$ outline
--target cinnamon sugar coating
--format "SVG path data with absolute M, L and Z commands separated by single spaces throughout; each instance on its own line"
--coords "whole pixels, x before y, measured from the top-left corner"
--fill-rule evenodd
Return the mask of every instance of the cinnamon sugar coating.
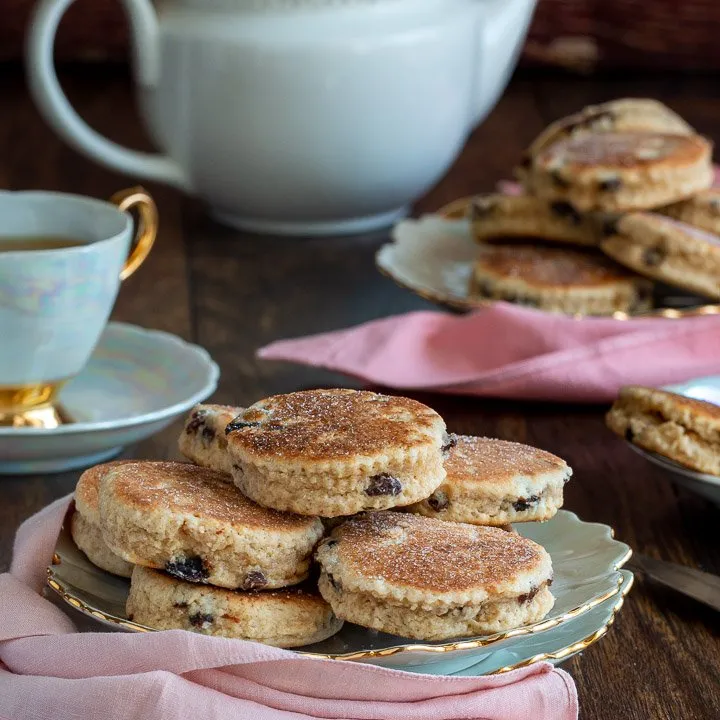
M 534 542 L 503 529 L 451 523 L 397 512 L 382 512 L 361 515 L 348 521 L 334 530 L 330 538 L 322 542 L 315 554 L 322 569 L 318 587 L 338 617 L 368 627 L 406 637 L 431 640 L 478 635 L 501 631 L 539 620 L 551 609 L 554 599 L 549 589 L 552 578 L 551 560 L 546 551 Z
M 184 463 L 160 462 L 144 462 L 115 468 L 103 480 L 100 487 L 100 510 L 103 539 L 112 550 L 129 562 L 147 567 L 163 569 L 179 578 L 234 589 L 278 588 L 297 583 L 307 577 L 313 548 L 324 532 L 321 521 L 317 518 L 286 514 L 260 507 L 242 495 L 221 473 Z
M 644 132 L 590 134 L 559 141 L 541 152 L 529 170 L 528 182 L 537 196 L 546 200 L 567 202 L 579 211 L 600 210 L 615 212 L 653 208 L 682 200 L 712 186 L 714 174 L 711 166 L 712 144 L 706 139 L 696 135 L 678 135 Z
M 438 427 L 444 424 L 436 412 L 415 400 L 363 391 L 334 389 L 303 391 L 269 397 L 246 409 L 228 428 L 230 447 L 253 456 L 281 458 L 300 458 L 317 461 L 339 459 L 380 452 L 389 447 L 402 447 L 407 450 L 425 445 L 434 439 Z
M 522 280 L 526 285 L 540 289 L 545 288 L 574 288 L 611 286 L 623 282 L 628 283 L 635 277 L 623 268 L 600 254 L 548 247 L 525 245 L 493 245 L 483 249 L 476 262 L 476 275 L 482 274 L 492 277 Z
M 461 522 L 480 525 L 502 526 L 507 523 L 549 520 L 562 505 L 564 484 L 571 478 L 572 470 L 564 460 L 548 452 L 524 444 L 489 438 L 466 436 L 453 436 L 455 443 L 448 453 L 445 463 L 447 478 L 430 497 L 405 509 L 411 512 L 452 522 Z
M 682 118 L 660 102 L 645 98 L 621 98 L 601 104 L 587 106 L 578 112 L 553 122 L 536 138 L 528 149 L 527 156 L 531 160 L 547 148 L 562 139 L 584 135 L 612 132 L 653 132 L 677 135 L 691 135 L 695 132 Z
M 136 462 L 136 460 L 117 460 L 100 464 L 89 468 L 82 473 L 79 479 L 74 493 L 76 509 L 85 519 L 98 525 L 100 521 L 99 510 L 99 488 L 100 482 L 111 470 L 120 466 Z
M 133 460 L 119 460 L 96 465 L 84 471 L 79 478 L 74 494 L 75 510 L 70 521 L 70 529 L 74 542 L 93 564 L 111 573 L 124 577 L 130 577 L 132 566 L 109 548 L 102 537 L 99 507 L 99 486 L 104 477 L 115 468 L 133 463 Z
M 541 449 L 520 443 L 491 438 L 458 435 L 456 443 L 449 451 L 445 463 L 448 483 L 457 484 L 463 483 L 467 484 L 496 485 L 511 483 L 519 476 L 533 477 L 546 474 L 559 475 L 562 480 L 567 479 L 572 472 L 566 462 L 557 456 Z
M 228 449 L 233 461 L 233 480 L 243 493 L 264 506 L 297 513 L 330 517 L 353 514 L 363 510 L 377 510 L 408 505 L 427 497 L 445 478 L 442 448 L 446 438 L 445 423 L 434 410 L 416 401 L 400 397 L 391 397 L 371 392 L 335 389 L 306 391 L 271 397 L 254 404 L 228 425 Z
M 704 138 L 696 135 L 680 135 L 648 132 L 588 134 L 562 141 L 549 147 L 538 157 L 537 162 L 542 166 L 552 167 L 561 164 L 568 172 L 581 171 L 588 169 L 633 169 L 667 163 L 673 166 L 698 163 L 707 156 L 710 146 Z
M 381 512 L 365 514 L 350 520 L 334 530 L 329 540 L 325 540 L 317 550 L 316 556 L 324 572 L 332 577 L 335 584 L 345 590 L 363 593 L 403 605 L 417 603 L 424 607 L 442 607 L 519 596 L 550 579 L 552 574 L 550 557 L 542 547 L 527 539 L 499 528 L 480 527 L 457 523 L 447 523 L 433 519 L 402 513 Z
M 222 473 L 186 463 L 164 462 L 139 462 L 115 470 L 110 477 L 113 495 L 117 501 L 138 509 L 165 509 L 174 512 L 215 521 L 240 529 L 251 528 L 285 531 L 305 529 L 313 522 L 306 517 L 280 512 L 260 506 L 243 496 L 227 479 Z
M 616 312 L 636 312 L 650 309 L 652 301 L 652 282 L 634 274 L 597 252 L 572 250 L 531 245 L 487 245 L 482 247 L 475 262 L 470 290 L 471 294 L 481 298 L 505 300 L 552 312 L 588 315 L 610 315 Z

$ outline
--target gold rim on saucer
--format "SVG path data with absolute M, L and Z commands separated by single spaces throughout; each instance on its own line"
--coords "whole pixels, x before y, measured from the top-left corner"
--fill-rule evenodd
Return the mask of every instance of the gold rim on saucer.
M 657 317 L 673 319 L 720 314 L 720 304 L 705 304 L 681 309 L 673 308 L 659 308 L 635 314 L 620 312 L 613 313 L 611 317 L 617 320 L 626 320 L 638 317 Z M 396 278 L 386 272 L 382 271 L 401 287 L 411 290 L 425 299 L 458 310 L 476 309 L 491 304 L 492 300 L 484 301 L 480 299 L 472 300 L 468 298 L 467 302 L 461 302 L 442 297 L 440 294 L 433 294 L 427 291 L 422 291 L 404 284 Z M 460 220 L 467 217 L 469 207 L 474 197 L 470 196 L 460 198 L 445 205 L 438 210 L 436 214 L 449 220 Z

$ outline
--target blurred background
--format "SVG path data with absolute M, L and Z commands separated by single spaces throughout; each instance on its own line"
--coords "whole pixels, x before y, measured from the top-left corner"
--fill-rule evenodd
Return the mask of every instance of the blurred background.
M 696 71 L 720 70 L 720 3 L 716 0 L 539 0 L 520 66 L 558 66 L 585 73 L 611 68 Z M 115 0 L 79 0 L 70 7 L 62 24 L 56 43 L 57 59 L 95 62 L 125 62 L 127 58 L 128 33 L 122 6 Z M 34 0 L 2 0 L 3 16 L 0 25 L 0 60 L 21 59 L 23 39 Z

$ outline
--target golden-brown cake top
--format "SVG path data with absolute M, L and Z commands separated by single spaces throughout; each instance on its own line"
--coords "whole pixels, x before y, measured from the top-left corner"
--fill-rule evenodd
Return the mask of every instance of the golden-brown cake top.
M 598 287 L 627 281 L 634 276 L 601 254 L 560 248 L 512 244 L 514 245 L 491 245 L 483 247 L 476 261 L 475 272 L 477 279 L 481 280 L 485 277 L 506 280 L 515 279 L 538 289 L 562 288 Z
M 336 564 L 343 579 L 359 577 L 370 587 L 377 584 L 441 594 L 456 594 L 483 589 L 490 595 L 512 588 L 516 580 L 524 580 L 528 574 L 540 573 L 539 582 L 549 578 L 549 559 L 542 547 L 521 536 L 501 529 L 446 522 L 420 516 L 388 511 L 366 514 L 350 520 L 334 530 L 330 540 L 322 544 L 318 554 L 336 553 Z
M 539 476 L 556 476 L 566 480 L 572 472 L 564 460 L 548 452 L 525 444 L 490 438 L 457 435 L 452 438 L 455 444 L 450 448 L 444 465 L 447 473 L 446 484 L 477 485 L 475 484 L 511 485 L 519 478 L 535 478 Z
M 76 506 L 81 515 L 85 516 L 88 520 L 97 524 L 99 520 L 99 489 L 100 481 L 113 469 L 122 465 L 137 462 L 136 460 L 116 460 L 94 466 L 84 471 L 79 478 L 74 494 Z
M 587 134 L 562 140 L 545 149 L 536 159 L 536 167 L 551 171 L 563 168 L 566 178 L 572 178 L 572 172 L 607 170 L 627 171 L 644 168 L 650 165 L 684 166 L 691 165 L 710 157 L 712 146 L 706 139 L 696 135 L 679 135 L 644 132 Z
M 578 112 L 554 122 L 539 135 L 529 148 L 529 155 L 535 156 L 550 145 L 567 136 L 586 133 L 641 131 L 686 135 L 693 134 L 693 129 L 679 116 L 666 106 L 656 100 L 644 98 L 621 98 L 601 104 L 588 106 Z
M 269 397 L 254 404 L 238 416 L 227 428 L 229 444 L 257 457 L 298 458 L 316 461 L 338 459 L 379 454 L 388 449 L 408 449 L 423 446 L 441 445 L 445 430 L 444 421 L 435 411 L 415 400 L 363 391 L 333 389 L 303 391 Z
M 289 531 L 315 527 L 316 519 L 277 511 L 261 507 L 244 496 L 227 478 L 223 473 L 186 463 L 168 462 L 138 462 L 112 469 L 104 478 L 102 492 L 112 494 L 114 501 L 140 509 L 162 509 L 174 514 L 187 515 L 199 520 L 212 520 L 236 527 L 250 527 L 275 531 Z

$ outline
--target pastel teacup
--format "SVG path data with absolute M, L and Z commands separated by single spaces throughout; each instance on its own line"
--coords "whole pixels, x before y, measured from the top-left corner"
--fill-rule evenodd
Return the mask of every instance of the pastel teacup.
M 53 404 L 63 384 L 81 371 L 88 360 L 107 322 L 118 292 L 120 282 L 134 272 L 148 255 L 157 234 L 157 210 L 151 197 L 139 187 L 117 193 L 107 202 L 77 195 L 51 192 L 0 192 L 0 425 L 54 427 L 64 420 Z M 137 209 L 139 220 L 135 231 L 132 217 L 127 211 L 132 208 Z

